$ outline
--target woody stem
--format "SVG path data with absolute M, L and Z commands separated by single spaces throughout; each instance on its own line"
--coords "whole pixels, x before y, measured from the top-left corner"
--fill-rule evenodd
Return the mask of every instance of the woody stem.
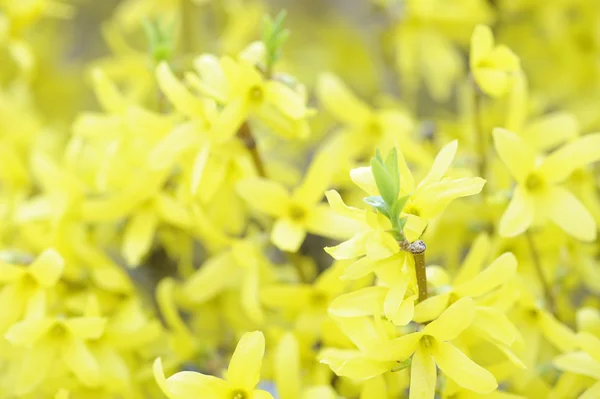
M 237 137 L 242 141 L 250 153 L 257 172 L 259 176 L 265 178 L 266 174 L 263 161 L 258 151 L 256 142 L 249 125 L 247 121 L 242 124 L 237 133 Z
M 415 269 L 418 291 L 418 303 L 428 298 L 428 292 L 426 272 L 425 257 L 426 245 L 421 239 L 411 243 L 403 239 L 400 244 L 401 249 L 412 254 L 415 262 Z

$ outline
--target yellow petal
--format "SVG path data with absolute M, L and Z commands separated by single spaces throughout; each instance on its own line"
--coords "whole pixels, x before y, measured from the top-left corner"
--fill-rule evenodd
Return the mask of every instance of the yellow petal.
M 29 266 L 28 270 L 39 284 L 44 287 L 51 287 L 59 280 L 64 268 L 64 260 L 56 250 L 52 249 L 47 249 L 38 256 L 33 263 Z
M 261 178 L 247 178 L 237 183 L 237 191 L 242 198 L 253 208 L 270 216 L 280 216 L 284 214 L 288 208 L 290 197 L 286 188 L 279 184 L 269 180 Z
M 375 358 L 383 360 L 392 360 L 398 362 L 402 362 L 411 356 L 420 345 L 419 343 L 424 334 L 417 332 L 415 333 L 410 333 L 388 341 L 384 341 L 373 345 L 369 351 L 369 355 Z
M 453 281 L 454 285 L 458 285 L 476 276 L 480 271 L 491 250 L 491 242 L 488 234 L 482 231 L 475 239 L 472 244 L 470 249 L 457 274 Z
M 281 82 L 273 81 L 268 81 L 265 85 L 265 100 L 269 102 L 287 116 L 293 119 L 299 119 L 305 117 L 307 113 L 307 110 L 302 96 Z
M 156 79 L 161 90 L 178 111 L 182 114 L 191 118 L 203 118 L 205 114 L 202 100 L 190 93 L 183 83 L 173 74 L 169 66 L 166 62 L 162 62 L 157 66 L 156 73 Z
M 514 133 L 505 129 L 497 128 L 493 130 L 494 144 L 497 152 L 500 158 L 517 182 L 523 182 L 528 175 L 533 171 L 535 164 L 535 155 L 532 151 L 522 139 Z
M 374 231 L 370 234 L 366 244 L 366 253 L 368 258 L 375 261 L 385 259 L 399 252 L 400 249 L 397 240 L 389 233 L 381 231 Z
M 474 318 L 475 314 L 475 307 L 471 298 L 466 297 L 460 299 L 446 309 L 441 315 L 426 326 L 423 331 L 424 334 L 432 336 L 442 341 L 452 340 L 462 333 L 470 325 Z
M 592 359 L 590 355 L 584 352 L 573 352 L 561 355 L 554 359 L 553 363 L 557 368 L 561 370 L 583 375 L 600 380 L 600 364 Z
M 128 105 L 126 100 L 118 90 L 116 86 L 106 75 L 101 69 L 95 68 L 91 74 L 94 89 L 96 97 L 104 110 L 110 113 L 120 113 L 125 111 Z
M 336 171 L 336 168 L 332 167 L 332 159 L 336 159 L 339 155 L 339 151 L 326 148 L 317 153 L 313 158 L 302 182 L 293 192 L 293 197 L 298 201 L 307 204 L 317 204 L 323 197 L 324 193 L 331 182 L 333 175 Z
M 306 221 L 308 231 L 314 234 L 339 240 L 348 239 L 360 230 L 362 224 L 357 221 L 338 214 L 327 205 L 318 205 L 310 211 L 308 220 Z
M 388 392 L 386 384 L 384 378 L 380 376 L 374 378 L 367 381 L 366 382 L 363 387 L 359 399 L 379 399 L 388 397 Z
M 172 130 L 169 134 L 164 137 L 153 147 L 148 156 L 147 163 L 148 167 L 154 170 L 164 170 L 173 167 L 181 159 L 181 154 L 190 148 L 195 147 L 203 130 L 201 126 L 195 122 L 187 122 L 179 125 Z
M 195 303 L 201 303 L 210 299 L 216 295 L 229 285 L 236 281 L 233 277 L 237 272 L 237 267 L 233 258 L 230 252 L 223 252 L 210 258 L 206 261 L 200 267 L 185 283 L 183 287 L 183 292 L 188 299 Z
M 434 296 L 430 297 L 420 302 L 415 306 L 413 320 L 418 323 L 422 323 L 430 321 L 435 319 L 440 316 L 443 312 L 448 307 L 448 303 L 450 296 L 449 294 L 441 294 Z
M 190 187 L 190 191 L 192 195 L 196 194 L 201 184 L 205 171 L 210 152 L 210 144 L 205 144 L 207 145 L 202 146 L 194 158 L 192 169 L 192 173 Z
M 151 248 L 158 222 L 157 216 L 153 209 L 148 208 L 138 210 L 132 217 L 128 223 L 123 234 L 123 240 L 122 249 L 123 255 L 128 265 L 134 267 L 140 265 L 141 261 L 147 254 Z
M 480 60 L 490 52 L 491 52 L 494 46 L 494 39 L 493 34 L 491 28 L 486 25 L 477 25 L 475 28 L 471 37 L 470 60 L 472 67 L 477 64 Z
M 455 293 L 460 296 L 465 296 L 476 297 L 490 292 L 494 289 L 503 284 L 514 276 L 517 268 L 517 259 L 512 253 L 508 252 L 503 254 L 493 261 L 491 265 L 471 279 L 459 285 L 455 286 Z
M 539 168 L 539 172 L 550 182 L 562 182 L 572 174 L 574 170 L 600 160 L 600 133 L 592 133 L 584 136 L 571 143 L 565 145 L 548 156 Z
M 543 116 L 530 123 L 524 130 L 522 135 L 528 145 L 540 151 L 549 150 L 568 141 L 577 137 L 579 128 L 578 121 L 571 113 L 558 111 Z
M 333 247 L 325 247 L 325 251 L 331 255 L 334 258 L 338 260 L 349 259 L 353 259 L 365 255 L 366 251 L 366 245 L 370 235 L 370 232 L 366 232 L 355 235 L 353 238 Z
M 479 306 L 475 310 L 475 317 L 470 327 L 477 330 L 479 334 L 486 336 L 493 341 L 499 343 L 511 346 L 519 334 L 516 328 L 510 321 L 507 316 L 497 309 Z
M 435 363 L 433 358 L 427 349 L 420 345 L 419 345 L 415 353 L 412 358 L 410 384 L 409 399 L 430 399 L 435 397 L 437 374 Z
M 578 347 L 577 336 L 569 327 L 559 321 L 552 315 L 545 311 L 540 311 L 538 314 L 538 320 L 539 326 L 545 338 L 555 346 L 564 352 L 574 350 Z
M 600 337 L 595 336 L 592 334 L 586 331 L 578 333 L 578 339 L 581 349 L 589 353 L 600 365 Z
M 499 234 L 503 237 L 514 237 L 526 231 L 530 226 L 534 218 L 534 199 L 526 190 L 519 186 L 516 186 L 513 192 L 512 198 L 508 206 L 500 220 L 499 227 Z
M 271 233 L 271 240 L 275 246 L 284 251 L 295 253 L 300 248 L 306 236 L 306 231 L 303 226 L 301 226 L 296 223 L 286 219 L 280 219 L 276 220 Z
M 580 395 L 578 399 L 594 399 L 600 397 L 600 381 L 594 384 Z
M 97 361 L 85 343 L 78 339 L 73 339 L 64 350 L 62 354 L 64 361 L 71 370 L 84 385 L 88 387 L 95 387 L 99 385 L 100 381 L 100 368 Z
M 452 200 L 480 193 L 487 180 L 477 177 L 467 177 L 469 178 L 451 179 L 445 179 L 441 181 L 430 184 L 422 189 L 417 191 L 411 200 L 419 204 L 421 211 L 420 216 L 430 219 L 440 214 L 449 204 Z
M 510 75 L 505 71 L 493 68 L 486 68 L 478 67 L 473 70 L 473 75 L 478 86 L 482 91 L 490 96 L 498 98 L 504 96 L 512 86 L 513 81 Z
M 15 383 L 15 393 L 18 395 L 23 395 L 33 391 L 45 380 L 51 368 L 56 362 L 59 348 L 50 341 L 39 343 L 41 344 L 28 350 L 23 354 L 23 358 L 21 366 L 18 371 L 17 377 Z
M 280 340 L 275 351 L 274 366 L 274 379 L 277 387 L 277 391 L 280 399 L 299 399 L 300 395 L 300 380 L 301 376 L 300 363 L 300 354 L 297 340 L 292 333 L 286 333 Z
M 261 305 L 260 307 L 259 286 L 259 275 L 258 266 L 245 271 L 240 292 L 242 307 L 245 311 L 247 316 L 254 322 L 259 324 L 263 322 L 264 318 L 264 314 Z
M 244 122 L 248 115 L 248 103 L 241 99 L 235 99 L 228 104 L 219 114 L 217 118 L 213 122 L 212 126 L 208 133 L 209 138 L 217 142 L 224 142 L 234 137 L 237 132 Z
M 333 190 L 329 190 L 324 193 L 331 208 L 331 209 L 342 216 L 356 220 L 361 221 L 365 219 L 365 211 L 361 209 L 347 206 L 343 201 L 340 195 L 337 191 Z
M 107 320 L 102 317 L 88 316 L 90 317 L 74 317 L 65 321 L 65 325 L 74 337 L 81 339 L 97 339 L 101 337 L 105 328 Z
M 548 218 L 570 235 L 579 240 L 589 242 L 595 241 L 597 234 L 597 227 L 593 217 L 581 202 L 569 191 L 561 187 L 555 186 L 549 188 L 547 193 L 544 197 L 545 211 L 547 212 Z
M 362 125 L 371 117 L 371 111 L 367 105 L 356 97 L 338 77 L 332 74 L 327 73 L 320 76 L 317 83 L 317 95 L 324 108 L 334 116 L 338 120 L 357 127 Z
M 255 331 L 244 334 L 240 340 L 232 356 L 228 369 L 227 376 L 227 380 L 236 388 L 251 391 L 257 385 L 260 379 L 260 372 L 265 349 L 265 342 L 264 335 L 259 331 Z
M 432 166 L 425 178 L 420 182 L 419 187 L 424 187 L 429 184 L 434 183 L 440 181 L 447 172 L 453 160 L 457 150 L 458 144 L 458 140 L 454 140 L 447 144 L 441 149 L 436 157 Z
M 383 310 L 383 303 L 388 291 L 387 287 L 377 286 L 367 287 L 341 295 L 332 301 L 329 307 L 329 312 L 332 316 L 341 317 L 356 317 L 372 315 L 380 315 Z
M 170 395 L 165 392 L 169 398 L 176 399 L 199 397 L 210 399 L 218 399 L 226 397 L 231 392 L 226 382 L 216 377 L 195 372 L 184 371 L 174 374 L 166 380 L 166 387 Z
M 12 344 L 16 346 L 29 346 L 33 345 L 55 325 L 55 321 L 45 318 L 44 319 L 34 320 L 25 320 L 14 324 L 6 333 L 4 337 Z
M 460 386 L 466 389 L 482 394 L 494 391 L 498 385 L 493 375 L 488 371 L 474 362 L 458 349 L 451 344 L 437 340 L 435 340 L 431 350 L 436 363 L 443 373 L 449 377 Z
M 357 186 L 370 195 L 377 195 L 379 194 L 375 180 L 372 172 L 371 167 L 358 167 L 360 168 L 355 168 L 350 171 L 350 176 L 352 180 Z
M 344 376 L 359 381 L 366 380 L 382 374 L 392 369 L 398 363 L 391 361 L 380 361 L 367 358 L 358 351 L 354 350 L 327 349 L 322 351 L 319 356 L 321 363 L 327 364 L 339 376 Z

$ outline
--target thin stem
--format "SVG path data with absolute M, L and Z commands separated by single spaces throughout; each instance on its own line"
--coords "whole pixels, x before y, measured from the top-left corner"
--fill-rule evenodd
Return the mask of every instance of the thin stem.
M 412 243 L 408 243 L 408 241 L 404 240 L 400 242 L 401 249 L 412 254 L 415 262 L 415 270 L 418 289 L 418 303 L 428 298 L 428 292 L 426 272 L 425 255 L 426 247 L 425 243 L 421 240 L 416 241 Z
M 266 177 L 266 173 L 262 159 L 258 151 L 256 141 L 253 135 L 249 125 L 246 121 L 238 131 L 237 136 L 244 144 L 250 153 L 252 157 L 254 164 L 258 174 L 262 177 Z
M 546 302 L 549 311 L 553 314 L 555 314 L 555 300 L 550 286 L 547 280 L 544 275 L 540 257 L 532 235 L 528 229 L 525 234 L 530 248 L 532 260 L 543 289 Z

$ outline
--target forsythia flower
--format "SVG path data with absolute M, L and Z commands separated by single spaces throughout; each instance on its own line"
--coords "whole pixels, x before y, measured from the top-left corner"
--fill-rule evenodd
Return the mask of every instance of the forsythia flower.
M 515 77 L 520 68 L 520 63 L 518 58 L 508 47 L 501 45 L 495 47 L 493 34 L 490 28 L 484 25 L 480 25 L 475 28 L 472 37 L 471 42 L 470 65 L 474 80 L 484 93 L 494 97 L 498 97 L 507 93 L 511 88 Z
M 550 220 L 574 237 L 584 241 L 594 241 L 597 235 L 597 228 L 593 218 L 577 198 L 566 189 L 557 185 L 563 182 L 576 170 L 600 159 L 600 134 L 589 134 L 562 146 L 543 159 L 537 158 L 535 152 L 515 133 L 502 129 L 494 129 L 494 144 L 501 159 L 517 182 L 510 202 L 500 221 L 499 230 L 501 235 L 510 237 L 524 232 L 535 222 Z
M 180 372 L 166 379 L 160 358 L 156 359 L 154 366 L 154 373 L 158 383 L 162 390 L 169 399 L 183 399 L 193 397 L 204 397 L 208 399 L 265 399 L 272 398 L 271 394 L 265 391 L 255 389 L 260 379 L 260 373 L 265 347 L 264 335 L 260 332 L 256 331 L 244 335 L 240 340 L 232 356 L 225 380 L 216 377 L 193 372 Z

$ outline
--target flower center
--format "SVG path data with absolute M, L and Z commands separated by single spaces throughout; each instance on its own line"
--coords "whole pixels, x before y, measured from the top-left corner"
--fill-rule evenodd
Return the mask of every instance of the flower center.
M 261 103 L 264 97 L 264 93 L 262 87 L 261 87 L 257 85 L 251 87 L 248 93 L 251 102 L 256 103 Z
M 231 399 L 245 399 L 249 396 L 246 393 L 246 392 L 240 390 L 236 390 L 232 392 L 232 394 Z
M 526 188 L 530 191 L 538 191 L 542 189 L 545 184 L 544 179 L 539 175 L 535 173 L 532 173 L 527 176 L 525 183 Z
M 312 307 L 319 308 L 324 308 L 328 306 L 328 297 L 326 294 L 317 291 L 312 294 L 310 298 L 310 303 Z
M 431 336 L 425 335 L 421 338 L 421 344 L 425 347 L 430 347 L 433 345 L 433 341 Z
M 302 207 L 298 205 L 291 205 L 289 211 L 289 217 L 294 221 L 299 222 L 303 220 L 306 216 L 306 210 Z

